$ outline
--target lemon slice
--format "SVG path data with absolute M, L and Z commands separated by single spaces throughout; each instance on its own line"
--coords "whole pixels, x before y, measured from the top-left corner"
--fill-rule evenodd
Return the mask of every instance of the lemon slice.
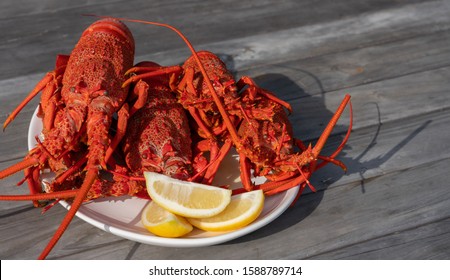
M 213 217 L 196 219 L 197 218 L 188 218 L 189 222 L 196 227 L 206 231 L 226 231 L 239 229 L 251 223 L 259 216 L 263 209 L 264 203 L 264 195 L 261 189 L 254 191 L 243 193 L 238 195 L 232 196 L 230 204 L 226 207 L 224 211 Z
M 144 172 L 146 182 L 147 190 L 152 200 L 167 210 L 184 217 L 188 217 L 201 218 L 214 216 L 223 211 L 230 202 L 231 196 L 231 190 L 221 188 L 202 184 L 184 181 L 172 178 L 168 176 L 152 172 Z
M 176 215 L 168 211 L 161 207 L 157 204 L 155 202 L 151 201 L 144 209 L 141 216 L 141 221 L 144 227 L 149 231 L 154 234 L 158 236 L 165 237 L 179 237 L 191 232 L 193 228 L 191 224 L 184 218 Z

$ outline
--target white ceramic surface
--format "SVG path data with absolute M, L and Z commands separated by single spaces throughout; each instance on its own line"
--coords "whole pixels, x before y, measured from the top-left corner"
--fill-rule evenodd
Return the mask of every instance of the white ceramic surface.
M 83 220 L 105 231 L 127 239 L 147 244 L 171 247 L 193 247 L 213 245 L 225 242 L 242 236 L 250 233 L 266 225 L 281 215 L 290 205 L 298 192 L 299 186 L 278 194 L 274 196 L 266 197 L 264 208 L 259 218 L 249 225 L 241 229 L 229 232 L 206 232 L 201 230 L 195 229 L 186 236 L 179 238 L 165 238 L 156 236 L 148 232 L 142 225 L 140 221 L 141 211 L 149 201 L 133 197 L 106 198 L 84 203 L 80 208 L 76 215 Z M 232 188 L 240 187 L 238 156 L 234 154 L 230 154 L 223 163 L 221 168 L 216 176 L 215 185 L 228 185 Z M 30 150 L 36 145 L 35 135 L 40 135 L 42 128 L 42 124 L 41 119 L 36 116 L 37 108 L 31 120 L 28 135 L 28 144 Z M 67 209 L 70 208 L 70 204 L 62 200 L 60 204 Z M 255 182 L 260 182 L 261 178 L 257 178 Z

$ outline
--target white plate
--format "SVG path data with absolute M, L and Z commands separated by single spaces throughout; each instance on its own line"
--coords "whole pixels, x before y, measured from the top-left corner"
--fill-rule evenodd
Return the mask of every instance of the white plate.
M 281 215 L 289 206 L 293 201 L 299 189 L 299 186 L 273 196 L 266 197 L 264 208 L 259 218 L 249 225 L 241 229 L 229 232 L 206 232 L 201 230 L 195 229 L 187 235 L 181 238 L 165 238 L 156 236 L 148 232 L 142 225 L 140 221 L 141 212 L 149 201 L 133 197 L 106 198 L 84 203 L 79 209 L 76 215 L 83 220 L 105 231 L 127 239 L 147 244 L 171 247 L 195 247 L 212 245 L 222 243 L 242 236 L 250 233 L 266 225 Z M 223 163 L 221 168 L 216 176 L 214 184 L 221 185 L 229 185 L 236 188 L 240 186 L 238 163 L 238 159 L 237 155 L 230 155 Z M 28 135 L 28 146 L 31 150 L 36 144 L 35 136 L 40 135 L 42 128 L 42 124 L 41 119 L 36 116 L 37 108 L 31 120 Z M 70 206 L 66 201 L 62 201 L 59 203 L 69 210 Z M 255 182 L 260 183 L 262 178 L 257 178 Z

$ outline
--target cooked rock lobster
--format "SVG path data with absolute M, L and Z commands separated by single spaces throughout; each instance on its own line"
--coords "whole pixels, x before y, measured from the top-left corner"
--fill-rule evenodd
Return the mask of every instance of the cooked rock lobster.
M 39 115 L 43 121 L 43 137 L 22 161 L 0 172 L 1 179 L 23 169 L 30 189 L 30 195 L 0 196 L 0 200 L 33 200 L 37 207 L 40 200 L 73 199 L 71 207 L 58 229 L 40 256 L 45 258 L 57 242 L 84 201 L 106 196 L 133 195 L 148 198 L 142 176 L 144 171 L 160 172 L 172 177 L 211 184 L 224 156 L 234 147 L 239 155 L 243 188 L 237 191 L 249 191 L 255 188 L 263 189 L 266 195 L 271 195 L 292 187 L 310 185 L 309 179 L 314 171 L 328 163 L 333 163 L 345 169 L 345 165 L 335 158 L 343 148 L 350 134 L 352 122 L 342 143 L 332 155 L 324 156 L 320 154 L 335 125 L 348 104 L 351 112 L 350 95 L 345 97 L 314 147 L 304 145 L 302 141 L 293 137 L 293 130 L 286 111 L 292 111 L 291 106 L 273 93 L 261 88 L 249 77 L 243 77 L 236 81 L 224 63 L 213 53 L 206 51 L 196 52 L 184 35 L 174 27 L 165 24 L 125 19 L 105 18 L 94 23 L 83 32 L 79 41 L 69 56 L 59 55 L 54 69 L 43 78 L 4 123 L 4 130 L 29 101 L 41 92 Z M 161 66 L 152 62 L 141 62 L 133 67 L 135 42 L 129 30 L 120 20 L 148 23 L 169 28 L 181 36 L 193 53 L 181 66 Z M 45 169 L 50 169 L 57 176 L 43 188 L 47 193 L 42 193 L 40 174 Z M 255 186 L 252 182 L 252 176 L 265 176 L 269 181 Z

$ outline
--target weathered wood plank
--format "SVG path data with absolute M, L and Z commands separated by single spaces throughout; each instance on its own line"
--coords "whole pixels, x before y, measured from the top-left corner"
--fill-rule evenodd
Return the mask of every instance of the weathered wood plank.
M 311 259 L 385 259 L 394 260 L 392 259 L 407 260 L 427 259 L 436 260 L 446 260 L 450 259 L 450 219 L 447 218 L 442 220 L 418 226 L 407 230 L 395 232 L 369 240 L 332 251 L 323 253 L 318 255 L 312 256 Z
M 368 126 L 384 124 L 400 119 L 406 119 L 414 116 L 447 109 L 450 104 L 448 89 L 448 83 L 450 75 L 450 68 L 446 67 L 440 69 L 422 72 L 354 87 L 305 98 L 296 99 L 290 102 L 295 112 L 289 117 L 294 126 L 294 132 L 295 136 L 305 140 L 310 140 L 318 137 L 321 133 L 346 93 L 351 93 L 354 113 L 354 131 Z M 347 130 L 349 121 L 349 113 L 344 113 L 333 133 L 343 133 Z M 299 92 L 303 91 L 299 87 Z
M 0 3 L 0 19 L 8 19 L 13 18 L 28 17 L 33 15 L 53 13 L 57 12 L 59 10 L 71 10 L 76 8 L 85 7 L 94 7 L 97 5 L 112 5 L 110 4 L 121 2 L 116 0 L 97 0 L 93 1 L 85 0 L 76 1 L 64 0 L 48 0 L 37 3 L 31 0 L 26 0 L 20 1 L 19 6 L 16 1 L 10 0 L 5 0 Z
M 45 214 L 41 214 L 39 209 L 34 208 L 28 204 L 17 209 L 9 211 L 2 211 L 0 222 L 1 231 L 6 234 L 0 238 L 0 244 L 8 244 L 8 248 L 2 249 L 0 254 L 2 259 L 36 259 L 56 230 L 67 211 L 66 209 L 58 205 L 49 210 Z M 74 258 L 72 254 L 81 250 L 88 255 L 90 251 L 94 259 L 105 253 L 101 248 L 103 247 L 112 246 L 120 253 L 116 256 L 107 255 L 105 258 L 113 258 L 124 259 L 126 256 L 126 248 L 127 244 L 131 245 L 135 242 L 128 241 L 98 229 L 75 217 L 53 252 L 49 258 L 55 258 L 62 255 L 69 259 Z M 125 247 L 120 245 L 125 243 Z
M 450 1 L 436 1 L 435 2 L 412 4 L 390 9 L 369 12 L 334 20 L 309 24 L 257 35 L 251 35 L 243 37 L 235 37 L 211 43 L 201 43 L 193 40 L 194 44 L 198 49 L 206 49 L 230 58 L 230 65 L 236 69 L 243 70 L 277 62 L 282 63 L 333 53 L 339 53 L 352 50 L 423 36 L 437 32 L 447 32 L 450 27 L 450 20 L 447 16 L 450 10 Z M 142 58 L 157 61 L 164 65 L 174 64 L 184 60 L 189 54 L 185 47 L 181 49 L 150 52 Z
M 321 202 L 328 204 L 322 213 L 319 209 L 316 214 L 322 217 L 320 222 L 316 221 L 315 225 L 319 224 L 319 228 L 309 230 L 311 235 L 318 233 L 322 235 L 312 247 L 308 247 L 306 251 L 294 253 L 286 257 L 295 257 L 310 256 L 324 249 L 328 250 L 338 247 L 347 246 L 346 242 L 354 243 L 363 240 L 371 239 L 375 236 L 382 236 L 387 233 L 400 232 L 448 217 L 448 211 L 447 182 L 446 167 L 448 160 L 439 163 L 422 166 L 426 171 L 415 168 L 408 170 L 402 174 L 393 174 L 389 176 L 384 176 L 376 180 L 366 183 L 364 194 L 357 186 L 360 195 L 356 195 L 354 200 L 352 195 L 344 190 L 335 190 L 351 197 L 342 198 L 334 197 L 328 199 L 337 199 L 341 202 L 331 203 L 326 197 L 329 192 L 325 192 L 325 199 Z M 424 244 L 403 244 L 414 250 L 425 248 Z M 437 192 L 431 195 L 417 196 L 413 192 L 429 192 Z M 334 227 L 339 227 L 337 232 L 332 233 Z M 325 216 L 329 216 L 325 221 L 321 220 Z M 328 221 L 328 226 L 321 226 Z M 446 251 L 447 259 L 450 252 Z M 371 190 L 377 193 L 371 195 Z M 394 187 L 397 190 L 389 190 Z M 417 178 L 418 174 L 423 177 Z M 310 215 L 312 220 L 314 215 Z M 307 231 L 303 233 L 309 235 Z M 423 176 L 428 174 L 430 177 Z
M 417 37 L 404 39 L 345 51 L 307 58 L 277 63 L 269 59 L 265 65 L 238 72 L 238 75 L 247 75 L 254 78 L 259 85 L 281 95 L 286 100 L 299 99 L 303 97 L 320 95 L 332 91 L 344 91 L 353 92 L 356 86 L 365 84 L 376 83 L 385 80 L 400 79 L 405 76 L 438 69 L 450 66 L 450 31 L 441 31 Z M 400 84 L 402 80 L 394 80 Z
M 247 61 L 253 64 L 258 60 L 264 61 L 267 57 L 274 56 L 279 59 L 291 57 L 286 52 L 293 54 L 303 53 L 304 57 L 331 51 L 342 50 L 362 43 L 360 36 L 375 28 L 379 41 L 384 39 L 386 30 L 397 32 L 398 36 L 428 32 L 432 28 L 448 28 L 445 3 L 423 3 L 408 5 L 403 3 L 381 0 L 366 2 L 355 1 L 343 4 L 328 0 L 319 2 L 289 1 L 276 5 L 271 1 L 237 1 L 220 3 L 202 2 L 196 5 L 190 2 L 174 3 L 164 1 L 150 5 L 145 1 L 138 1 L 134 4 L 124 5 L 120 2 L 90 5 L 65 8 L 64 3 L 59 9 L 33 14 L 26 14 L 18 18 L 7 17 L 0 20 L 4 31 L 0 45 L 0 58 L 7 67 L 0 69 L 0 79 L 38 72 L 53 68 L 55 54 L 66 53 L 71 51 L 83 29 L 92 22 L 92 18 L 80 17 L 85 13 L 94 13 L 161 21 L 176 25 L 200 48 L 207 48 L 219 53 L 226 53 L 235 57 L 235 60 L 240 69 Z M 138 45 L 137 53 L 138 57 L 157 61 L 163 64 L 179 63 L 188 55 L 185 45 L 173 33 L 166 30 L 134 24 L 130 26 L 134 34 Z M 365 36 L 367 45 L 375 43 L 370 32 Z M 335 49 L 341 42 L 343 47 Z M 437 10 L 436 5 L 444 6 Z M 158 52 L 164 52 L 161 58 Z M 314 6 L 313 13 L 309 7 Z M 365 13 L 373 13 L 372 17 Z M 345 43 L 348 39 L 351 43 Z

